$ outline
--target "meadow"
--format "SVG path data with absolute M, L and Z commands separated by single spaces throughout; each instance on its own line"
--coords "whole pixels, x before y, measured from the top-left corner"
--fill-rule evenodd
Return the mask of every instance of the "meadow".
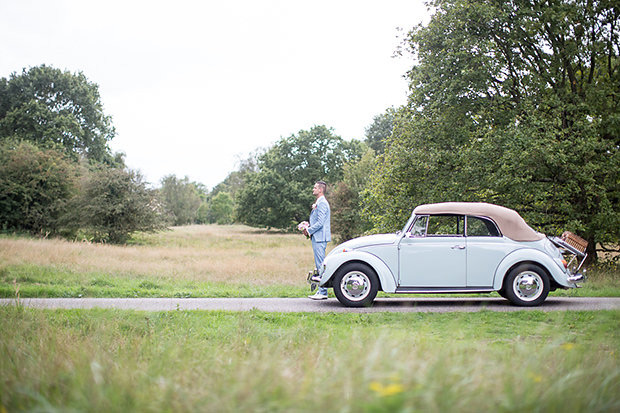
M 208 225 L 179 227 L 160 233 L 135 235 L 129 245 L 121 246 L 68 241 L 56 239 L 38 239 L 10 236 L 0 236 L 0 297 L 15 297 L 17 293 L 22 297 L 303 297 L 309 293 L 305 279 L 308 272 L 314 266 L 310 242 L 301 235 L 256 229 L 244 226 L 226 226 Z M 580 289 L 555 291 L 551 295 L 576 296 L 620 296 L 620 271 L 616 265 L 590 269 L 588 282 Z
M 537 311 L 457 313 L 448 314 L 412 313 L 335 314 L 198 311 L 147 312 L 112 310 L 34 310 L 18 305 L 0 308 L 0 413 L 19 411 L 123 411 L 303 412 L 320 410 L 330 412 L 500 411 L 608 412 L 620 410 L 620 311 L 548 312 Z M 309 241 L 298 235 L 252 229 L 246 227 L 192 226 L 157 234 L 141 234 L 125 247 L 10 236 L 0 237 L 0 290 L 5 297 L 62 296 L 302 296 L 309 293 L 304 274 L 313 265 Z M 610 266 L 595 269 L 587 288 L 553 294 L 618 295 L 618 269 Z

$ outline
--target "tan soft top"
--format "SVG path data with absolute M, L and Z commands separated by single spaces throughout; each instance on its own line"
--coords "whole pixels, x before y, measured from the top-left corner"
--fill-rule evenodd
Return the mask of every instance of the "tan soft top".
M 537 232 L 530 227 L 516 211 L 508 208 L 496 205 L 485 203 L 453 202 L 448 202 L 444 203 L 428 204 L 417 206 L 412 213 L 419 215 L 434 214 L 452 214 L 488 217 L 494 221 L 503 235 L 516 241 L 537 241 L 544 238 L 545 235 Z

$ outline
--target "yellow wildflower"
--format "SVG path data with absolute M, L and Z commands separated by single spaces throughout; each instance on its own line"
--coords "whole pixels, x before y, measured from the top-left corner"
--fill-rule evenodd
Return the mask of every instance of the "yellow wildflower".
M 376 393 L 381 397 L 385 397 L 390 396 L 401 393 L 405 390 L 401 383 L 391 383 L 387 385 L 383 385 L 382 383 L 376 381 L 370 382 L 369 388 Z

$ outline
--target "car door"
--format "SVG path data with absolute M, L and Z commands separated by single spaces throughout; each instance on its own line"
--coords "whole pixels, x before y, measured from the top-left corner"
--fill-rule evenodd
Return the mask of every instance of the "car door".
M 467 287 L 474 288 L 491 288 L 493 284 L 495 272 L 501 261 L 511 252 L 515 249 L 514 242 L 502 236 L 494 222 L 488 218 L 484 217 L 466 216 L 467 264 Z
M 466 263 L 467 255 L 464 233 L 465 220 L 463 215 L 431 215 L 417 217 L 411 230 L 401 240 L 399 246 L 399 287 L 408 288 L 424 287 L 449 288 L 462 288 L 466 286 Z

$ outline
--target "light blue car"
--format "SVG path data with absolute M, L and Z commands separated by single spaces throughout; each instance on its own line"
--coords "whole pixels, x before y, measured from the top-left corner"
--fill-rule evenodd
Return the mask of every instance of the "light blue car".
M 496 291 L 516 306 L 537 306 L 545 300 L 549 292 L 559 288 L 565 289 L 578 287 L 578 283 L 585 280 L 585 276 L 579 272 L 586 257 L 585 250 L 587 243 L 572 233 L 565 233 L 562 238 L 551 238 L 535 231 L 514 210 L 486 203 L 441 203 L 417 206 L 403 229 L 394 234 L 372 235 L 353 239 L 337 246 L 329 253 L 319 271 L 320 286 L 332 287 L 338 300 L 345 306 L 358 307 L 371 305 L 379 290 L 388 293 L 488 293 Z

